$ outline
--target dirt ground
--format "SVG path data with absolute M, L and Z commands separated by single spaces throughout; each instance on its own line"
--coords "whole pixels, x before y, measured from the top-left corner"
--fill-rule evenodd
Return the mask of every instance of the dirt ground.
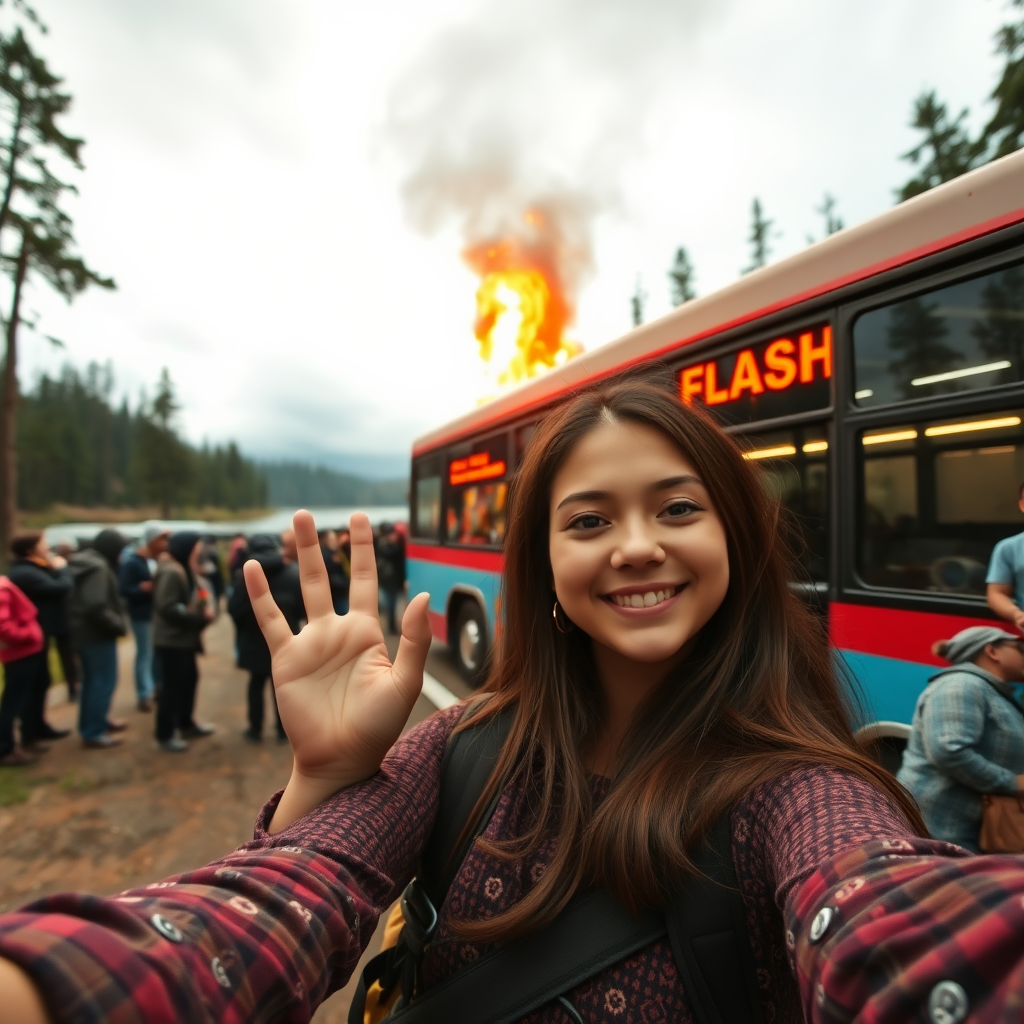
M 244 741 L 246 675 L 234 666 L 233 628 L 224 615 L 207 630 L 207 653 L 201 657 L 197 720 L 217 725 L 214 736 L 193 742 L 189 751 L 178 755 L 159 752 L 153 737 L 153 716 L 136 711 L 132 674 L 133 644 L 130 639 L 119 644 L 120 677 L 112 714 L 130 721 L 123 746 L 109 750 L 85 750 L 75 735 L 56 742 L 37 764 L 25 769 L 0 769 L 0 821 L 0 913 L 47 894 L 70 889 L 106 894 L 141 885 L 216 859 L 251 838 L 254 820 L 263 802 L 287 781 L 291 763 L 290 747 L 275 743 L 269 707 L 263 745 L 258 747 Z M 348 988 L 328 1000 L 313 1018 L 316 1024 L 341 1024 L 347 1018 Z M 77 709 L 56 686 L 48 718 L 57 727 L 74 728 Z M 428 667 L 456 692 L 462 690 L 443 654 L 432 653 Z M 434 706 L 421 696 L 410 719 L 410 725 L 434 711 Z

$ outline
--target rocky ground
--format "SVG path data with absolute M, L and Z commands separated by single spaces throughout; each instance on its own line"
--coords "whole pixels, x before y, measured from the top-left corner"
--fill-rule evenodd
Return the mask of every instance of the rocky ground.
M 56 742 L 37 764 L 27 769 L 0 769 L 0 913 L 43 895 L 68 888 L 108 894 L 162 878 L 216 858 L 251 838 L 254 819 L 264 800 L 287 781 L 291 763 L 290 749 L 274 742 L 269 714 L 262 747 L 244 742 L 246 674 L 234 667 L 232 623 L 225 615 L 207 631 L 207 654 L 202 657 L 197 719 L 217 725 L 214 736 L 193 742 L 190 751 L 176 755 L 158 752 L 153 737 L 153 716 L 136 711 L 131 669 L 134 649 L 130 639 L 119 644 L 120 676 L 113 714 L 131 722 L 122 747 L 100 751 L 83 749 L 75 736 Z M 341 1024 L 347 1018 L 348 988 L 326 1001 L 314 1018 L 315 1024 Z M 466 693 L 442 650 L 432 652 L 427 668 L 456 694 Z M 63 699 L 62 687 L 55 687 L 49 718 L 53 725 L 73 729 L 77 707 Z M 410 719 L 410 725 L 431 713 L 435 707 L 421 696 Z

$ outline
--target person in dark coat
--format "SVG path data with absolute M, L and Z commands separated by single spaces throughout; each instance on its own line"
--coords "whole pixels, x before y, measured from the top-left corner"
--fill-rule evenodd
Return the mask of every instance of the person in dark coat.
M 144 528 L 141 543 L 121 559 L 118 572 L 121 592 L 126 602 L 136 644 L 135 675 L 137 706 L 140 711 L 151 712 L 154 707 L 155 687 L 153 663 L 152 621 L 154 573 L 158 558 L 166 549 L 170 531 L 158 523 L 148 523 Z
M 394 525 L 387 523 L 381 523 L 380 536 L 376 546 L 376 561 L 379 587 L 384 599 L 387 615 L 388 630 L 392 634 L 397 634 L 396 612 L 399 595 L 403 592 L 406 578 L 405 567 L 405 547 L 404 540 Z
M 127 723 L 110 719 L 109 712 L 117 681 L 116 639 L 127 632 L 126 611 L 119 590 L 116 572 L 119 557 L 126 540 L 116 529 L 105 529 L 98 534 L 90 547 L 73 555 L 68 564 L 74 586 L 68 603 L 72 639 L 82 664 L 82 685 L 79 709 L 79 730 L 86 747 L 105 748 L 117 745 L 123 740 L 111 734 L 127 728 Z
M 44 752 L 48 741 L 63 738 L 70 734 L 70 730 L 53 728 L 45 719 L 46 702 L 51 680 L 47 654 L 51 637 L 67 630 L 66 604 L 72 587 L 72 579 L 65 560 L 51 553 L 42 532 L 29 532 L 16 535 L 10 545 L 12 559 L 7 576 L 38 609 L 38 621 L 43 633 L 44 657 L 40 659 L 40 668 L 20 710 L 22 749 L 32 752 Z
M 67 689 L 68 701 L 77 702 L 80 685 L 80 669 L 72 641 L 68 616 L 67 601 L 62 607 L 60 616 L 55 623 L 53 637 Z M 78 543 L 72 538 L 64 536 L 56 539 L 52 547 L 53 554 L 67 561 L 78 549 Z
M 206 580 L 212 592 L 215 611 L 219 609 L 221 599 L 225 592 L 225 586 L 219 551 L 216 542 L 213 538 L 207 538 L 202 544 L 200 562 L 202 575 Z
M 347 614 L 349 605 L 350 567 L 348 559 L 341 550 L 338 535 L 333 529 L 327 529 L 319 533 L 320 546 L 328 576 L 334 609 L 337 615 Z
M 227 574 L 229 580 L 233 580 L 235 576 L 249 556 L 246 537 L 242 534 L 237 534 L 230 543 L 227 558 Z
M 286 742 L 287 738 L 278 714 L 272 679 L 269 649 L 254 615 L 240 567 L 233 579 L 228 609 L 235 623 L 239 667 L 250 672 L 248 691 L 248 727 L 243 734 L 250 742 L 261 743 L 264 717 L 264 693 L 269 682 L 277 726 L 278 742 Z M 278 538 L 268 534 L 258 534 L 249 538 L 248 547 L 249 556 L 260 563 L 267 578 L 271 593 L 294 633 L 298 632 L 305 616 L 298 576 L 298 566 L 294 559 L 288 560 Z
M 208 587 L 200 572 L 201 544 L 200 534 L 190 531 L 182 531 L 171 535 L 168 544 L 169 557 L 159 563 L 154 585 L 153 612 L 153 638 L 156 657 L 160 660 L 162 684 L 158 696 L 156 723 L 156 738 L 161 749 L 168 752 L 180 752 L 188 749 L 187 739 L 208 736 L 216 730 L 213 726 L 194 722 L 194 708 L 198 677 L 197 654 L 202 650 L 201 633 L 215 616 Z M 174 736 L 177 728 L 181 737 Z

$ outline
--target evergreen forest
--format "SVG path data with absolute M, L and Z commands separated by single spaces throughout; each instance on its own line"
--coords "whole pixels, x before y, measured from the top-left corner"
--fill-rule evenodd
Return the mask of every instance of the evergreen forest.
M 214 506 L 233 510 L 267 506 L 267 481 L 254 462 L 242 456 L 234 442 L 197 448 L 180 439 L 173 422 L 176 405 L 169 376 L 164 372 L 153 401 L 143 401 L 133 410 L 126 399 L 114 406 L 114 375 L 110 365 L 89 364 L 84 371 L 66 364 L 58 376 L 41 375 L 32 389 L 21 396 L 17 434 L 19 504 L 22 510 L 43 510 L 56 503 L 90 507 L 159 506 L 164 517 L 182 509 Z
M 111 364 L 90 363 L 83 371 L 67 363 L 56 377 L 44 374 L 20 397 L 17 435 L 19 507 L 24 511 L 43 511 L 58 503 L 81 507 L 158 507 L 164 518 L 203 508 L 234 510 L 280 507 L 403 504 L 406 499 L 406 480 L 370 481 L 315 465 L 289 461 L 261 463 L 242 454 L 235 443 L 194 446 L 181 439 L 174 423 L 177 407 L 172 380 L 164 370 L 151 401 L 144 397 L 135 408 L 114 399 L 115 379 Z

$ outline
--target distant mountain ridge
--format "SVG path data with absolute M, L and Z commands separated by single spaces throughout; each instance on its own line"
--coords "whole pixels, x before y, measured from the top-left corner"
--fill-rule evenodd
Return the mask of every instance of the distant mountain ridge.
M 317 507 L 359 505 L 401 505 L 406 502 L 408 493 L 408 479 L 374 480 L 333 470 L 320 465 L 288 460 L 258 462 L 258 468 L 266 480 L 268 505 L 279 507 Z

